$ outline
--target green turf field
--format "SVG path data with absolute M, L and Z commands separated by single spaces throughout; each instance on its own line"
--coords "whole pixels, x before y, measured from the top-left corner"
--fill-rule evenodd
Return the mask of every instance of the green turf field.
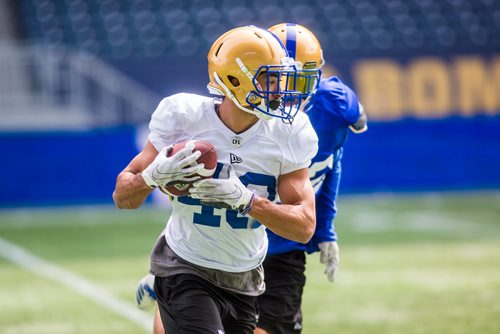
M 382 196 L 344 197 L 339 202 L 340 212 L 337 219 L 341 250 L 341 269 L 335 284 L 329 283 L 324 276 L 317 254 L 308 258 L 307 282 L 304 300 L 304 334 L 334 333 L 351 334 L 401 334 L 500 333 L 500 193 L 436 196 Z M 169 212 L 150 208 L 128 211 L 102 208 L 79 208 L 0 211 L 0 334 L 146 333 L 151 315 L 134 308 L 135 284 L 147 272 L 149 251 Z

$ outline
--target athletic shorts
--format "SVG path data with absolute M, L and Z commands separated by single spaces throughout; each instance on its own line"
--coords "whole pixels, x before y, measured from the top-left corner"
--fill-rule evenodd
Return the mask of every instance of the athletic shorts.
M 259 318 L 257 326 L 267 331 L 271 334 L 301 333 L 302 327 L 302 317 L 301 308 L 302 294 L 306 279 L 304 274 L 305 270 L 306 257 L 304 251 L 293 251 L 286 253 L 267 256 L 263 264 L 265 278 L 266 290 L 263 295 L 258 296 Z
M 166 333 L 185 334 L 252 334 L 256 326 L 257 303 L 255 296 L 249 296 L 232 292 L 219 288 L 201 277 L 191 274 L 178 274 L 171 276 L 155 278 L 155 289 L 158 299 L 158 303 L 161 317 Z

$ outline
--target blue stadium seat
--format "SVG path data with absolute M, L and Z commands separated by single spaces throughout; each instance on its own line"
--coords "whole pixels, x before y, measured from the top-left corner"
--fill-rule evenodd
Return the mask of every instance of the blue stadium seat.
M 281 22 L 294 22 L 305 25 L 315 32 L 326 48 L 333 48 L 337 54 L 381 55 L 394 52 L 413 54 L 417 52 L 425 53 L 452 50 L 500 50 L 500 6 L 498 0 L 442 0 L 362 0 L 350 2 L 339 0 L 299 0 L 291 2 L 284 0 L 196 0 L 189 1 L 167 0 L 137 0 L 131 1 L 109 0 L 21 0 L 14 2 L 13 6 L 24 39 L 48 44 L 65 44 L 104 56 L 122 58 L 132 56 L 158 57 L 173 54 L 187 54 L 206 53 L 214 39 L 223 32 L 233 27 L 250 24 L 266 27 Z

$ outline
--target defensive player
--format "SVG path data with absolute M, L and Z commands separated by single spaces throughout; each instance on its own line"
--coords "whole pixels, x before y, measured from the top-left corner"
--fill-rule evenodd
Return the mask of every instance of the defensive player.
M 347 137 L 349 128 L 357 134 L 367 129 L 366 115 L 358 101 L 356 94 L 337 77 L 324 78 L 318 81 L 321 74 L 321 68 L 324 63 L 321 46 L 315 35 L 305 27 L 289 23 L 274 25 L 269 30 L 279 37 L 289 53 L 303 69 L 300 89 L 306 94 L 312 93 L 305 110 L 319 138 L 319 150 L 309 168 L 309 174 L 316 193 L 316 229 L 312 239 L 306 244 L 285 238 L 268 229 L 269 247 L 267 256 L 264 262 L 266 292 L 258 298 L 260 313 L 256 334 L 300 333 L 302 329 L 302 317 L 301 306 L 305 277 L 306 253 L 320 252 L 320 261 L 325 264 L 325 273 L 329 281 L 333 282 L 339 261 L 339 249 L 333 221 L 337 212 L 336 201 L 341 173 L 342 147 Z
M 196 163 L 199 153 L 189 145 L 169 158 L 166 154 L 173 143 L 188 139 L 203 139 L 215 145 L 218 156 L 218 164 L 214 178 L 196 181 L 190 191 L 190 196 L 174 198 L 173 209 L 165 230 L 154 246 L 151 257 L 151 271 L 155 276 L 154 288 L 164 329 L 168 333 L 252 333 L 256 326 L 257 298 L 264 290 L 262 263 L 267 252 L 266 227 L 281 236 L 302 243 L 309 242 L 315 230 L 315 199 L 307 168 L 317 151 L 317 137 L 306 114 L 296 112 L 301 102 L 301 93 L 288 88 L 296 73 L 294 63 L 281 43 L 268 31 L 250 26 L 233 29 L 222 35 L 211 47 L 208 56 L 210 82 L 208 86 L 212 92 L 224 96 L 222 102 L 216 99 L 190 94 L 177 94 L 162 100 L 152 117 L 147 145 L 118 176 L 113 197 L 117 208 L 138 208 L 155 187 L 162 187 L 173 182 L 191 182 L 197 180 L 193 175 L 205 167 Z M 278 194 L 282 204 L 274 203 Z

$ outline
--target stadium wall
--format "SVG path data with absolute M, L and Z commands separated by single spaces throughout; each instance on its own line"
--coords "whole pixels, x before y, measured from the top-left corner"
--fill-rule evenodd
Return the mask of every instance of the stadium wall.
M 0 167 L 0 207 L 94 204 L 112 203 L 112 193 L 117 175 L 137 152 L 135 141 L 135 129 L 126 127 L 85 131 L 51 132 L 26 132 L 0 133 L 0 151 L 3 157 Z
M 374 192 L 452 191 L 459 190 L 500 189 L 500 117 L 478 116 L 473 118 L 456 117 L 434 120 L 407 119 L 389 122 L 371 122 L 366 133 L 359 135 L 351 135 L 345 145 L 344 155 L 343 176 L 341 191 L 349 193 Z

